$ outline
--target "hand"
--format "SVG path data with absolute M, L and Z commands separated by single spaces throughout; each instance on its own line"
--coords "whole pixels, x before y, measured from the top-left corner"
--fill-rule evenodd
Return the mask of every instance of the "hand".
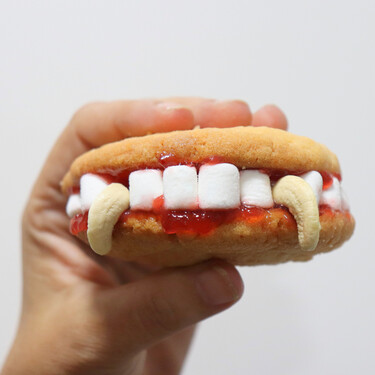
M 52 375 L 57 374 L 178 374 L 188 349 L 196 323 L 229 307 L 239 299 L 243 291 L 241 278 L 234 267 L 222 261 L 214 260 L 193 266 L 155 271 L 138 265 L 107 257 L 98 256 L 68 232 L 69 220 L 65 213 L 66 198 L 60 193 L 60 181 L 76 157 L 92 148 L 127 137 L 144 135 L 150 132 L 164 132 L 179 129 L 193 129 L 198 123 L 201 127 L 214 126 L 263 125 L 285 129 L 287 125 L 285 117 L 280 110 L 273 106 L 264 107 L 252 115 L 246 103 L 239 101 L 218 101 L 194 98 L 173 98 L 165 100 L 120 101 L 109 103 L 93 103 L 85 106 L 76 113 L 54 146 L 35 184 L 24 213 L 22 226 L 24 283 L 22 313 L 17 335 L 2 374 Z

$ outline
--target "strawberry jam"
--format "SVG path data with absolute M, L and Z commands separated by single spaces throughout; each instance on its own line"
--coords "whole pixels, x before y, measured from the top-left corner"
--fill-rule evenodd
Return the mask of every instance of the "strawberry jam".
M 335 175 L 333 175 L 326 172 L 320 172 L 321 175 L 323 179 L 323 190 L 326 190 L 330 188 L 333 182 L 333 177 L 338 177 Z
M 88 212 L 87 212 L 83 214 L 79 214 L 72 218 L 70 224 L 70 231 L 73 235 L 77 235 L 79 232 L 88 230 L 87 229 L 88 224 Z
M 194 211 L 180 210 L 163 210 L 161 217 L 161 223 L 165 232 L 169 234 L 187 233 L 203 235 L 210 233 L 219 226 L 233 220 L 236 214 L 235 210 L 218 211 L 210 210 L 198 210 Z
M 229 222 L 235 219 L 238 209 L 226 210 L 168 210 L 164 208 L 164 196 L 159 196 L 154 200 L 153 207 L 154 212 L 158 214 L 159 217 L 164 230 L 167 234 L 182 233 L 198 234 L 203 235 L 212 231 L 222 224 Z
M 165 233 L 170 234 L 190 234 L 205 235 L 210 233 L 220 226 L 226 224 L 238 221 L 245 221 L 249 223 L 267 222 L 267 219 L 277 212 L 281 213 L 284 217 L 287 226 L 295 226 L 295 220 L 287 208 L 280 206 L 267 209 L 252 206 L 248 207 L 242 206 L 240 208 L 227 210 L 167 210 L 163 208 L 163 196 L 159 196 L 154 203 L 154 212 L 138 211 L 126 210 L 120 217 L 118 223 L 125 223 L 132 218 L 140 220 L 152 217 L 156 220 L 160 222 Z M 71 219 L 70 232 L 76 236 L 79 232 L 87 230 L 87 223 L 88 213 L 80 214 Z M 320 213 L 322 214 L 331 209 L 328 208 Z
M 159 157 L 159 163 L 161 167 L 166 168 L 170 166 L 179 165 L 191 165 L 192 167 L 193 163 L 191 162 L 184 161 L 186 162 L 184 162 L 178 159 L 174 154 L 168 153 L 162 153 Z

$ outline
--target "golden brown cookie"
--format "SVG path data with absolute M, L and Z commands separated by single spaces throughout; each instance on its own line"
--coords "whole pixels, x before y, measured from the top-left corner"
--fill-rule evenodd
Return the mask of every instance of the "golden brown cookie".
M 260 207 L 244 204 L 240 196 L 240 205 L 226 209 L 166 209 L 161 196 L 155 199 L 152 209 L 144 210 L 132 209 L 132 203 L 119 218 L 113 230 L 111 249 L 108 255 L 134 261 L 163 266 L 176 266 L 187 265 L 211 258 L 221 258 L 238 265 L 273 264 L 289 261 L 307 261 L 317 253 L 326 252 L 338 247 L 352 235 L 354 228 L 354 220 L 349 211 L 347 203 L 342 194 L 340 168 L 336 156 L 324 146 L 310 139 L 281 130 L 261 127 L 237 127 L 221 129 L 211 128 L 171 132 L 131 138 L 100 147 L 77 158 L 62 181 L 62 191 L 67 195 L 75 194 L 79 200 L 80 179 L 83 175 L 92 174 L 99 176 L 109 183 L 121 183 L 129 188 L 129 174 L 134 171 L 154 169 L 164 171 L 167 166 L 188 165 L 198 170 L 198 183 L 201 165 L 232 164 L 240 171 L 255 170 L 269 176 L 270 188 L 275 192 L 278 182 L 287 175 L 296 176 L 301 186 L 295 187 L 292 179 L 281 188 L 282 204 L 278 203 L 275 195 L 272 207 Z M 87 243 L 87 210 L 83 209 L 71 219 L 71 231 Z M 312 171 L 321 177 L 320 187 L 304 177 L 306 172 Z M 99 201 L 107 201 L 103 191 Z M 303 239 L 309 242 L 303 251 Z M 302 197 L 310 202 L 300 202 L 298 197 Z M 310 218 L 314 214 L 316 218 L 315 225 Z M 242 188 L 242 173 L 238 185 Z
M 239 168 L 264 168 L 285 170 L 296 172 L 314 170 L 340 174 L 340 167 L 336 155 L 323 145 L 303 136 L 294 135 L 282 130 L 264 127 L 235 127 L 233 128 L 208 128 L 155 134 L 141 137 L 135 137 L 105 145 L 97 149 L 88 152 L 77 158 L 62 181 L 62 189 L 65 194 L 71 186 L 78 185 L 80 176 L 86 173 L 104 173 L 122 170 L 134 170 L 145 167 L 150 168 L 159 168 L 163 167 L 160 159 L 172 155 L 176 161 L 199 163 L 215 156 L 235 165 Z

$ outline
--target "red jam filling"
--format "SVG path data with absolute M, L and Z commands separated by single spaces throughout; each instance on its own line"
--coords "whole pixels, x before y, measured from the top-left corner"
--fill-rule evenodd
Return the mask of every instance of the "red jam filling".
M 88 222 L 88 212 L 87 212 L 83 214 L 78 214 L 71 219 L 70 224 L 70 232 L 74 235 L 76 235 L 81 232 L 87 230 Z
M 325 172 L 320 172 L 321 175 L 323 179 L 323 190 L 327 190 L 332 185 L 333 181 L 333 177 L 335 177 L 341 180 L 341 176 L 332 174 Z
M 204 235 L 210 233 L 221 225 L 237 221 L 245 221 L 249 223 L 254 223 L 265 220 L 271 215 L 277 211 L 281 212 L 287 224 L 295 227 L 295 220 L 286 207 L 275 207 L 270 209 L 266 209 L 258 207 L 249 207 L 241 206 L 240 208 L 227 210 L 172 210 L 160 209 L 156 212 L 136 211 L 127 210 L 120 217 L 118 223 L 127 222 L 130 218 L 143 219 L 153 217 L 161 222 L 164 231 L 168 234 L 193 234 Z M 88 212 L 84 214 L 79 214 L 71 219 L 70 232 L 76 236 L 79 232 L 87 230 L 87 224 Z
M 278 212 L 283 215 L 286 225 L 295 227 L 296 225 L 294 218 L 286 207 L 278 206 L 268 209 L 257 207 L 248 207 L 242 206 L 238 209 L 222 210 L 166 210 L 159 205 L 163 203 L 162 196 L 155 199 L 159 201 L 155 207 L 160 207 L 157 211 L 153 212 L 126 210 L 120 217 L 118 223 L 125 223 L 132 218 L 137 219 L 144 219 L 152 217 L 161 222 L 164 231 L 168 234 L 192 234 L 205 235 L 213 231 L 221 225 L 237 221 L 245 221 L 249 223 L 255 223 L 261 221 L 265 223 L 270 216 Z M 88 212 L 77 215 L 71 219 L 70 228 L 70 232 L 74 235 L 87 230 Z M 334 216 L 335 212 L 330 206 L 323 205 L 319 207 L 319 215 L 329 215 Z

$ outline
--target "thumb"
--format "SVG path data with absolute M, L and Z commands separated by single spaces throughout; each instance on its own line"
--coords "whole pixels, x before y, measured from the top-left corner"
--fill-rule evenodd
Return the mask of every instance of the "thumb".
M 228 308 L 240 298 L 243 292 L 243 284 L 240 276 L 235 267 L 223 261 L 217 260 L 212 260 L 197 265 L 181 268 L 168 269 L 156 273 L 136 282 L 124 285 L 115 289 L 108 290 L 102 295 L 101 305 L 112 340 L 112 345 L 118 348 L 125 354 L 135 353 L 180 330 Z

